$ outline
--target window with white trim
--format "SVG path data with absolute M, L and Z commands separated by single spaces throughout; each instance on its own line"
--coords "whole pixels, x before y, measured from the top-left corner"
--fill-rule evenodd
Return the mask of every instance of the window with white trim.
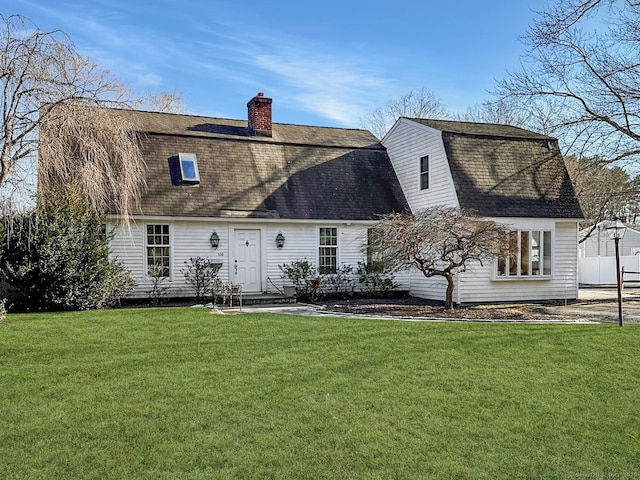
M 519 230 L 509 232 L 509 254 L 498 258 L 497 267 L 497 272 L 498 278 L 521 278 L 550 277 L 552 274 L 552 251 L 551 230 Z
M 318 269 L 320 274 L 331 274 L 337 272 L 338 246 L 337 227 L 320 227 L 319 232 L 319 254 Z
M 147 224 L 146 241 L 147 263 L 147 273 L 149 276 L 170 277 L 171 272 L 170 267 L 170 244 L 169 225 L 165 224 Z
M 430 185 L 429 173 L 430 169 L 430 163 L 428 155 L 420 158 L 420 190 L 425 190 L 429 189 Z

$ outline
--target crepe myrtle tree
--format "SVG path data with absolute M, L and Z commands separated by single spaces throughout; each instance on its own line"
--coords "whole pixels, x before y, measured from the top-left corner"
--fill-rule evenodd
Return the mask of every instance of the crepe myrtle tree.
M 453 310 L 453 296 L 455 275 L 466 270 L 469 265 L 478 262 L 482 265 L 486 261 L 507 253 L 509 248 L 508 231 L 497 223 L 476 216 L 471 212 L 449 207 L 433 207 L 419 212 L 413 215 L 399 214 L 391 214 L 381 219 L 373 230 L 378 237 L 384 263 L 395 270 L 415 268 L 428 278 L 438 276 L 444 277 L 447 282 L 445 305 L 446 310 Z

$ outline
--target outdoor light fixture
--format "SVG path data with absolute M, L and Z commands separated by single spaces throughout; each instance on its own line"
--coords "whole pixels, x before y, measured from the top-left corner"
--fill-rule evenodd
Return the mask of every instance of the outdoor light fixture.
M 211 235 L 210 237 L 210 241 L 212 248 L 217 249 L 219 245 L 220 239 L 215 230 Z
M 619 326 L 623 326 L 622 303 L 622 283 L 620 265 L 619 242 L 624 236 L 626 229 L 625 225 L 620 221 L 618 217 L 614 217 L 611 223 L 606 228 L 609 237 L 614 240 L 615 244 L 616 271 L 617 279 L 618 314 Z
M 277 248 L 283 248 L 285 242 L 285 238 L 281 232 L 276 236 L 275 242 L 276 241 Z

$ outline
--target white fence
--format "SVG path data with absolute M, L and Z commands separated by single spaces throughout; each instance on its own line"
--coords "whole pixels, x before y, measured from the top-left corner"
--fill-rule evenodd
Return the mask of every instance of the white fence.
M 579 284 L 610 285 L 616 285 L 617 281 L 616 277 L 615 260 L 615 256 L 607 256 L 605 257 L 595 257 L 579 258 L 578 273 L 579 271 Z M 640 255 L 632 255 L 630 256 L 621 256 L 620 259 L 621 268 L 627 271 L 640 272 Z M 624 274 L 624 281 L 640 281 L 640 275 L 636 274 Z

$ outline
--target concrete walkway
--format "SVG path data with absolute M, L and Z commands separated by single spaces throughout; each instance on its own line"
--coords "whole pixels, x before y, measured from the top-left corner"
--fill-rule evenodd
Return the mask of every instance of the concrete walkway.
M 223 314 L 277 313 L 308 316 L 325 316 L 421 322 L 429 321 L 488 322 L 547 324 L 574 324 L 617 323 L 618 319 L 617 298 L 617 291 L 615 287 L 598 287 L 596 288 L 580 288 L 579 301 L 562 305 L 542 305 L 543 309 L 551 315 L 562 318 L 536 319 L 523 320 L 519 319 L 510 320 L 506 319 L 495 320 L 487 319 L 459 319 L 424 317 L 404 317 L 373 315 L 355 315 L 351 313 L 345 313 L 329 311 L 320 306 L 300 303 L 288 304 L 245 306 L 240 312 L 238 308 L 224 309 Z M 640 324 L 640 287 L 624 288 L 623 299 L 623 317 L 625 323 L 634 324 Z

